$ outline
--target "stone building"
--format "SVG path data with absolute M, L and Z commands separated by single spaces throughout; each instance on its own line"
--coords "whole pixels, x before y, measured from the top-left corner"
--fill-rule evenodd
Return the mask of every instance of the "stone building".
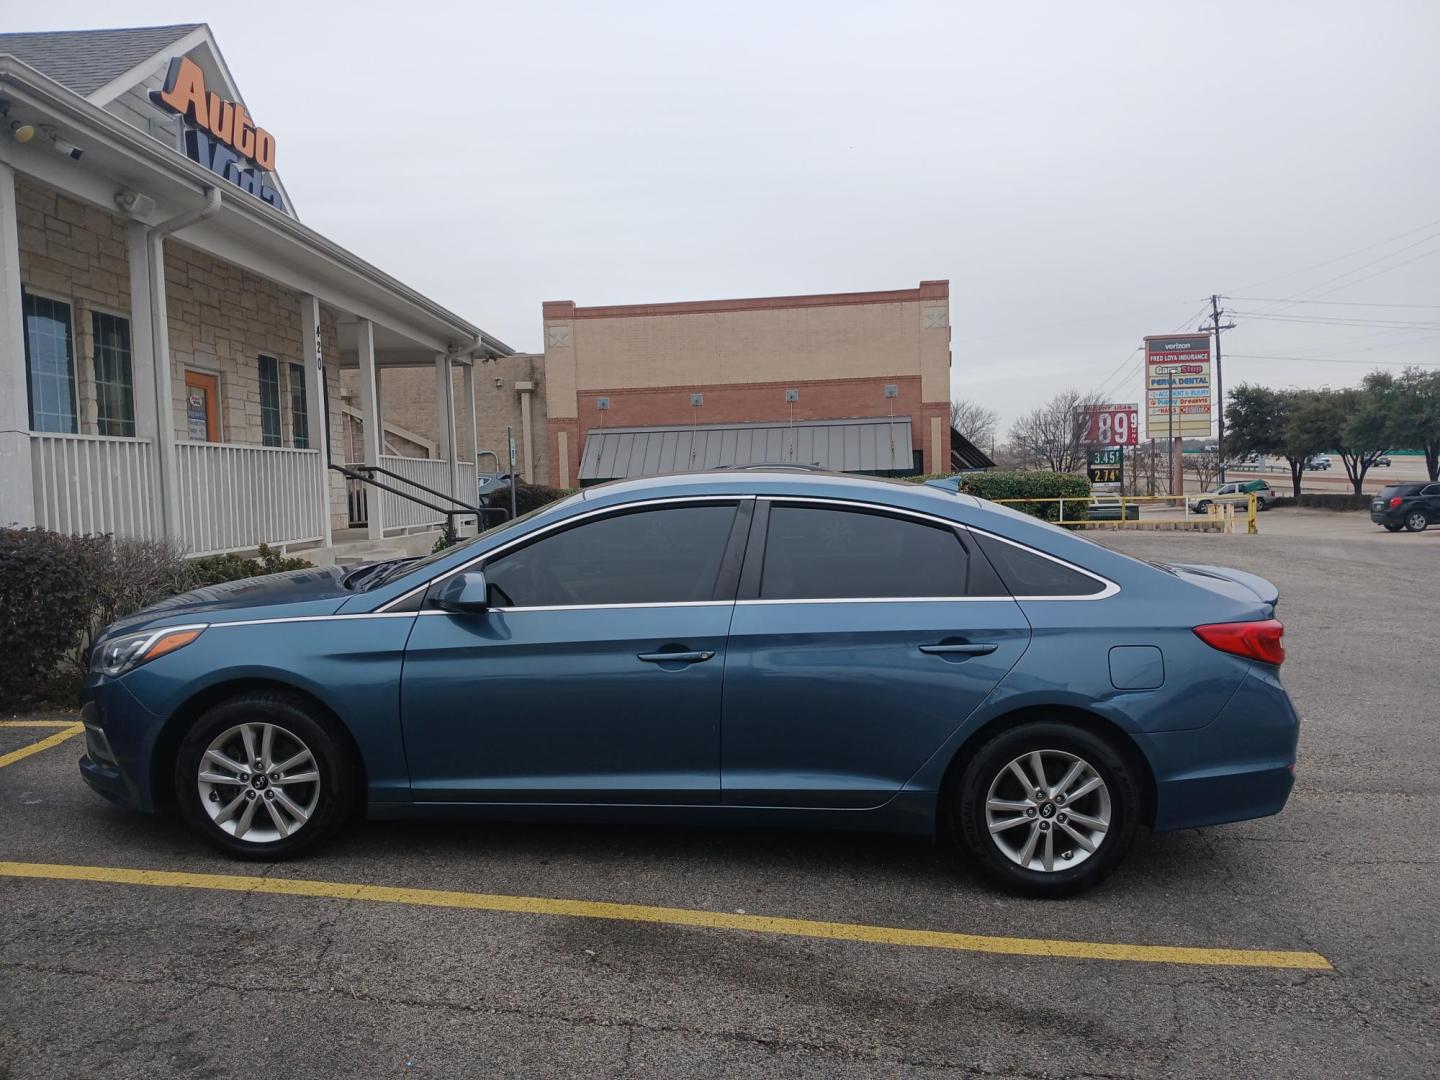
M 189 554 L 252 549 L 261 543 L 330 549 L 356 521 L 357 483 L 330 466 L 396 463 L 397 487 L 420 483 L 459 496 L 475 490 L 471 409 L 450 388 L 472 383 L 474 362 L 509 357 L 510 348 L 301 223 L 280 175 L 284 143 L 253 118 L 207 26 L 196 25 L 98 31 L 0 34 L 0 524 L 38 525 L 61 531 L 169 538 Z M 339 434 L 351 413 L 379 416 L 378 382 L 419 371 L 430 381 L 429 420 L 412 445 L 397 431 L 393 458 L 377 440 L 351 449 Z M 438 518 L 401 495 L 370 498 L 365 536 L 434 525 Z M 339 391 L 346 370 L 354 402 Z

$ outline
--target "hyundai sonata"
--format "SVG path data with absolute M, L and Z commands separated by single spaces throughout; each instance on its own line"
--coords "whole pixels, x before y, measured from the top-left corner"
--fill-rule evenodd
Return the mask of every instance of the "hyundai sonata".
M 239 858 L 283 859 L 327 838 L 350 817 L 554 819 L 834 827 L 937 835 L 1012 890 L 1057 896 L 1095 883 L 1121 859 L 1139 827 L 1170 831 L 1278 813 L 1292 788 L 1299 720 L 1277 676 L 1284 656 L 1273 585 L 1235 569 L 1146 564 L 992 503 L 933 487 L 797 471 L 725 471 L 644 479 L 591 488 L 445 551 L 415 560 L 299 571 L 198 589 L 116 623 L 97 641 L 83 695 L 87 745 L 80 772 L 101 794 L 145 812 L 172 805 L 205 837 Z

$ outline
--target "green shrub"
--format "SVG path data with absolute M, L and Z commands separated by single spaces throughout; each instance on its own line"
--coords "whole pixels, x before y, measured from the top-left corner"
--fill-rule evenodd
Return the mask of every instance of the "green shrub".
M 97 583 L 109 541 L 104 537 L 73 537 L 37 529 L 0 529 L 0 666 L 0 706 L 10 708 L 32 695 L 39 685 L 55 675 L 65 657 L 76 650 L 90 625 L 97 595 Z
M 1078 521 L 1087 518 L 1091 486 L 1086 477 L 1043 471 L 1011 470 L 991 470 L 984 472 L 954 474 L 961 492 L 994 501 L 1004 502 L 1013 509 L 1052 522 L 1060 520 L 1060 504 L 1056 502 L 1008 502 L 1012 500 L 1065 498 L 1064 517 L 1066 521 Z M 918 482 L 938 477 L 922 476 L 908 479 Z
M 187 588 L 194 588 L 252 577 L 308 568 L 314 564 L 305 559 L 297 557 L 287 557 L 263 544 L 259 547 L 257 557 L 251 558 L 231 553 L 198 558 L 187 561 L 191 579 Z
M 86 670 L 89 646 L 97 634 L 111 623 L 166 598 L 194 588 L 192 569 L 175 546 L 165 541 L 119 538 L 109 538 L 97 553 L 95 590 L 88 628 L 73 658 L 77 667 L 82 673 Z
M 516 485 L 516 514 L 522 515 L 555 501 L 571 493 L 567 490 L 547 486 L 521 482 Z

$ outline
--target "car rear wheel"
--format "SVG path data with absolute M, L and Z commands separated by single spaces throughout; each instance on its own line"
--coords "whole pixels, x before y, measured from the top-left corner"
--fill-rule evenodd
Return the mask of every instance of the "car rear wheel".
M 1202 514 L 1207 513 L 1211 504 L 1209 501 L 1199 501 L 1194 508 L 1195 512 Z
M 966 766 L 956 792 L 958 839 L 978 865 L 1004 888 L 1020 894 L 1043 897 L 1067 896 L 1093 886 L 1111 871 L 1131 845 L 1141 812 L 1140 790 L 1133 769 L 1108 741 L 1083 728 L 1062 722 L 1040 721 L 1009 728 L 986 743 Z
M 343 823 L 355 799 L 357 768 L 347 743 L 333 731 L 333 722 L 307 703 L 283 694 L 257 693 L 230 699 L 205 712 L 185 737 L 177 757 L 175 781 L 179 809 L 189 825 L 222 850 L 244 859 L 278 860 L 290 857 L 330 837 Z
M 1405 519 L 1405 527 L 1407 531 L 1417 532 L 1425 530 L 1428 524 L 1428 519 L 1424 512 L 1420 511 L 1412 511 Z

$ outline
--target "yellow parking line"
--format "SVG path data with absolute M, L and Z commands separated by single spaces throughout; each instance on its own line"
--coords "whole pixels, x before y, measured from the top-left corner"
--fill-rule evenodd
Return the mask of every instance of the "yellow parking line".
M 0 756 L 0 768 L 5 767 L 64 742 L 84 730 L 84 723 L 73 723 L 55 734 Z
M 1334 970 L 1322 955 L 1308 951 L 1281 951 L 1122 944 L 991 936 L 654 906 L 236 875 L 158 871 L 71 865 L 0 862 L 0 877 L 79 881 L 378 902 L 433 907 L 626 921 L 733 930 L 866 943 L 1038 957 L 1283 969 Z
M 77 722 L 72 720 L 5 720 L 0 722 L 0 728 L 67 728 L 72 726 Z

